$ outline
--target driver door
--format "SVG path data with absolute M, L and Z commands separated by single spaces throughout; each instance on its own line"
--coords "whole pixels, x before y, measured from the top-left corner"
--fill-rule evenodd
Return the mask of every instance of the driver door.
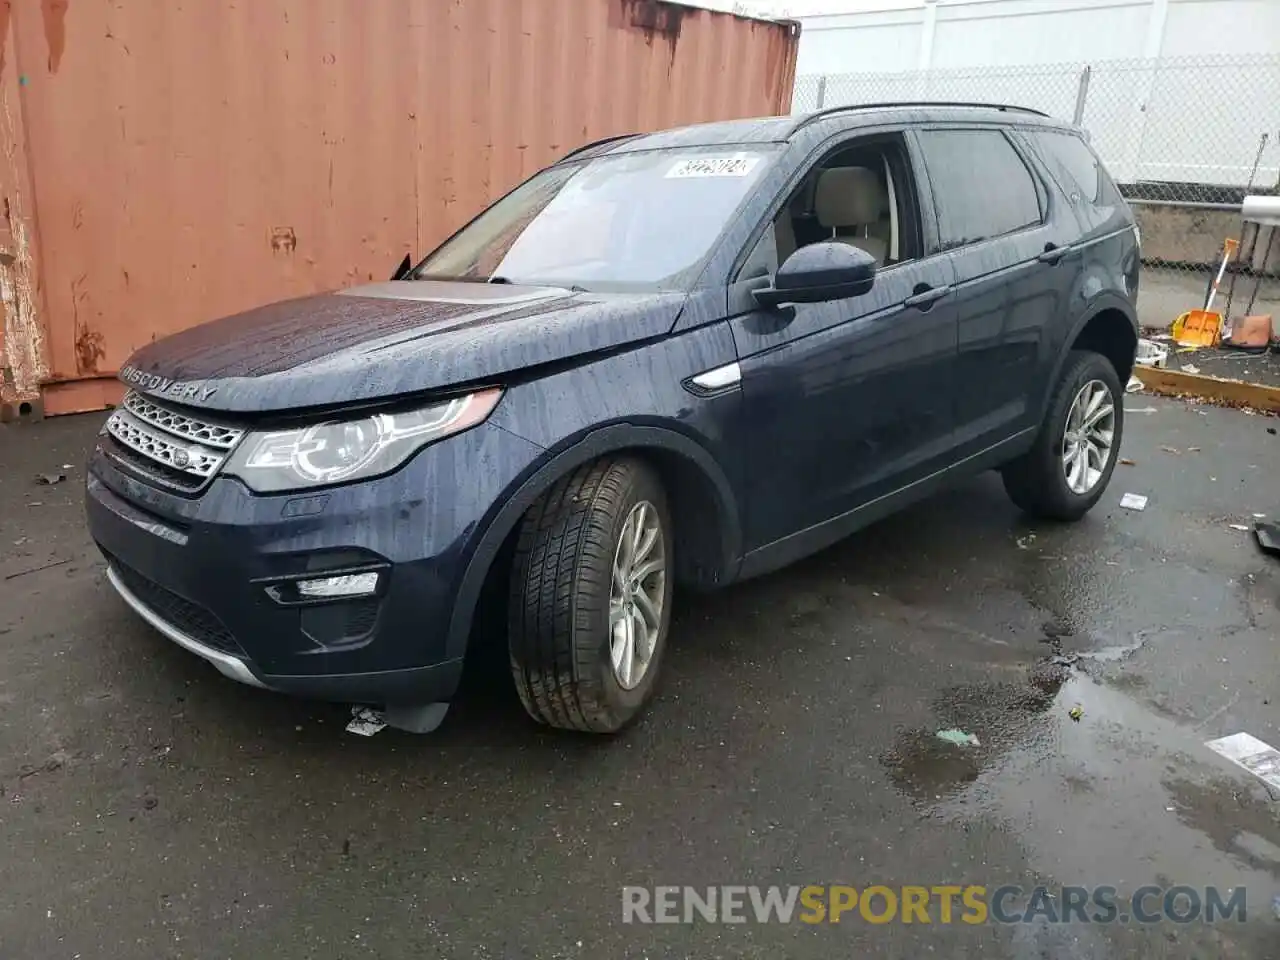
M 958 328 L 950 257 L 928 252 L 934 236 L 924 229 L 923 211 L 932 216 L 930 199 L 917 188 L 916 164 L 902 135 L 845 142 L 816 162 L 754 246 L 730 288 L 731 326 L 739 355 L 741 383 L 752 442 L 746 456 L 748 553 L 769 548 L 770 568 L 823 547 L 861 525 L 873 504 L 947 466 L 954 446 L 955 371 Z M 780 244 L 805 246 L 813 233 L 803 222 L 819 222 L 822 231 L 884 253 L 871 290 L 860 296 L 769 309 L 756 304 L 750 291 L 771 282 Z M 870 180 L 861 171 L 876 171 L 879 158 L 890 225 L 833 223 L 856 216 L 869 218 L 878 204 L 813 188 L 813 178 L 829 177 L 830 188 Z M 825 173 L 857 162 L 859 175 Z M 806 195 L 814 195 L 821 210 L 804 209 Z M 888 235 L 883 244 L 860 239 Z

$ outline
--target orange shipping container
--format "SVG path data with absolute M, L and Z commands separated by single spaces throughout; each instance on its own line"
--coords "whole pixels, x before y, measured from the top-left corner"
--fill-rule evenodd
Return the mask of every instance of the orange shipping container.
M 799 26 L 755 20 L 659 0 L 196 0 L 158 3 L 111 3 L 106 0 L 0 0 L 0 415 L 42 409 L 48 414 L 102 408 L 119 398 L 114 373 L 134 348 L 165 334 L 266 301 L 388 276 L 405 254 L 422 255 L 497 196 L 569 150 L 597 138 L 694 122 L 785 112 L 790 102 Z

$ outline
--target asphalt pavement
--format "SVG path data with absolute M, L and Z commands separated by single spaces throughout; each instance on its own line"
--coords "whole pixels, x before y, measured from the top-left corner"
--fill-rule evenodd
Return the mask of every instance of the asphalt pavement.
M 1077 526 L 1033 525 L 1010 506 L 994 474 L 967 482 L 789 569 L 712 595 L 680 597 L 661 698 L 640 724 L 613 741 L 547 732 L 526 720 L 499 663 L 478 659 L 443 728 L 424 738 L 389 730 L 367 739 L 343 732 L 349 711 L 239 687 L 142 624 L 111 591 L 81 519 L 82 456 L 102 418 L 96 414 L 0 429 L 0 958 L 705 958 L 1280 958 L 1280 806 L 1259 779 L 1207 750 L 1205 741 L 1241 731 L 1280 746 L 1280 562 L 1259 552 L 1247 528 L 1258 513 L 1280 516 L 1280 443 L 1275 419 L 1130 395 L 1125 458 L 1097 510 Z M 623 923 L 623 886 L 684 885 L 1017 885 L 1245 888 L 1248 918 L 1212 923 L 1052 923 L 1044 910 L 1025 923 L 871 923 L 851 912 L 838 924 Z M 935 736 L 948 728 L 976 736 L 978 745 L 954 745 Z M 1141 513 L 1118 506 L 1125 491 L 1150 498 Z M 69 474 L 63 483 L 37 484 L 36 473 Z

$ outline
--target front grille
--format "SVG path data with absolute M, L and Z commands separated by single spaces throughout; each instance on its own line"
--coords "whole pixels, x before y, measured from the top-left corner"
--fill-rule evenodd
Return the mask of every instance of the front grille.
M 126 397 L 122 406 L 108 417 L 104 431 L 112 442 L 104 446 L 104 450 L 153 483 L 189 493 L 199 491 L 215 476 L 236 444 L 243 438 L 244 429 L 205 421 L 172 409 L 131 391 Z
M 188 635 L 200 643 L 220 651 L 242 657 L 244 652 L 232 635 L 216 616 L 203 607 L 176 594 L 111 556 L 110 562 L 117 575 L 133 595 L 160 618 Z
M 123 407 L 140 420 L 173 434 L 206 446 L 227 450 L 234 448 L 244 434 L 244 429 L 200 421 L 162 406 L 136 392 L 130 392 L 124 399 Z
M 162 468 L 156 461 L 126 446 L 109 434 L 104 439 L 102 448 L 111 458 L 132 468 L 131 472 L 154 484 L 189 494 L 199 492 L 207 482 L 205 478 L 173 469 Z

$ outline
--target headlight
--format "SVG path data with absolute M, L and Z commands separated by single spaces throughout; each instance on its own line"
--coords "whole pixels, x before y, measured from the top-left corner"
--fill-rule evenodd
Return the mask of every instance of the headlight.
M 502 391 L 493 388 L 407 412 L 375 414 L 361 419 L 325 422 L 301 428 L 271 432 L 251 432 L 237 448 L 225 470 L 241 479 L 253 490 L 265 493 L 332 484 L 376 476 L 392 471 L 428 443 L 465 430 L 482 422 L 495 407 Z

